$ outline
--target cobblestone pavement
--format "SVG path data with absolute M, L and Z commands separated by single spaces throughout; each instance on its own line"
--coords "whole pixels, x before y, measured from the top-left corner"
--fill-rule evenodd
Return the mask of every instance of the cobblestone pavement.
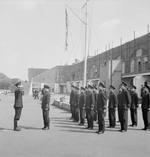
M 1 99 L 0 104 L 0 157 L 109 157 L 148 157 L 150 154 L 150 131 L 142 131 L 143 123 L 141 117 L 141 112 L 139 109 L 139 124 L 137 128 L 131 128 L 130 126 L 128 132 L 124 133 L 118 132 L 119 128 L 119 124 L 115 129 L 110 129 L 106 128 L 106 132 L 102 135 L 98 135 L 95 133 L 97 129 L 97 124 L 95 124 L 94 130 L 86 130 L 84 125 L 83 128 L 76 123 L 69 120 L 70 116 L 70 113 L 56 108 L 51 105 L 50 117 L 51 115 L 51 126 L 50 130 L 46 131 L 42 131 L 41 128 L 43 127 L 42 114 L 40 104 L 38 100 L 33 100 L 33 98 L 28 96 L 24 96 L 24 106 L 21 119 L 19 124 L 22 128 L 22 132 L 15 132 L 12 130 L 13 126 L 13 119 L 14 113 L 13 104 L 14 98 L 11 96 L 0 96 Z M 108 121 L 106 118 L 106 126 L 108 126 Z

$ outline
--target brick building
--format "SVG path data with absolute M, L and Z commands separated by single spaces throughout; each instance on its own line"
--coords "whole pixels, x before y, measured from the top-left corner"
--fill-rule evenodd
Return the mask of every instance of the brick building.
M 87 63 L 87 82 L 91 82 L 95 84 L 97 84 L 99 80 L 103 81 L 106 85 L 107 89 L 111 83 L 118 89 L 122 79 L 129 85 L 133 84 L 137 86 L 138 90 L 138 94 L 140 95 L 140 88 L 144 81 L 149 80 L 150 80 L 150 49 L 149 51 L 150 45 L 149 34 L 148 34 L 136 39 L 123 44 L 123 45 L 114 48 L 92 57 L 89 57 Z M 45 71 L 41 73 L 34 77 L 33 78 L 33 82 L 40 83 L 46 83 L 50 85 L 54 90 L 55 92 L 60 93 L 69 93 L 70 91 L 70 85 L 73 83 L 79 86 L 83 85 L 84 66 L 84 62 L 82 60 L 81 62 L 70 65 L 61 66 L 57 66 L 51 69 Z

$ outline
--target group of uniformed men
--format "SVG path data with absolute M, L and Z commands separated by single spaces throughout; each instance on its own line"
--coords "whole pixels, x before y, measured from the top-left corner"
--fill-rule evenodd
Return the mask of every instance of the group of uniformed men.
M 15 111 L 14 122 L 14 131 L 20 131 L 21 129 L 22 128 L 18 127 L 18 122 L 20 119 L 23 106 L 23 99 L 22 97 L 24 93 L 23 88 L 21 82 L 22 81 L 19 81 L 15 84 L 16 88 L 14 94 L 15 92 L 15 98 L 14 107 Z M 48 85 L 44 85 L 44 88 L 42 90 L 42 97 L 41 101 L 42 99 L 41 106 L 43 115 L 44 127 L 43 126 L 42 130 L 49 130 L 50 121 L 49 116 L 49 112 L 50 106 L 49 108 L 50 102 L 50 91 L 49 93 L 50 87 Z
M 133 126 L 137 126 L 137 113 L 138 103 L 139 101 L 138 96 L 136 92 L 136 88 L 134 85 L 129 88 L 125 82 L 122 82 L 119 89 L 117 96 L 115 94 L 115 88 L 112 84 L 109 89 L 109 94 L 107 94 L 106 89 L 106 88 L 103 82 L 100 82 L 98 86 L 89 84 L 86 88 L 82 87 L 79 90 L 79 87 L 72 85 L 70 86 L 72 87 L 70 95 L 70 103 L 71 115 L 72 113 L 71 119 L 76 122 L 80 121 L 79 125 L 84 125 L 85 123 L 85 117 L 87 120 L 87 129 L 93 129 L 94 125 L 94 121 L 98 121 L 98 129 L 97 133 L 102 135 L 105 131 L 105 119 L 107 108 L 108 106 L 109 127 L 111 128 L 115 128 L 116 124 L 116 110 L 118 110 L 118 120 L 120 123 L 121 129 L 118 131 L 125 132 L 126 132 L 128 128 L 128 109 L 130 109 L 131 116 L 131 120 L 132 124 L 130 126 L 135 127 Z M 143 130 L 145 130 L 150 129 L 149 119 L 150 101 L 150 95 L 149 86 L 145 84 L 141 90 L 141 95 L 142 99 L 141 104 L 144 126 Z M 107 107 L 107 103 L 108 101 L 108 105 Z

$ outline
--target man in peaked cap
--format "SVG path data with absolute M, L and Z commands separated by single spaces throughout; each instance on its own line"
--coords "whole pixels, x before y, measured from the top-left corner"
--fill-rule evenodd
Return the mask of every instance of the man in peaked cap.
M 109 111 L 108 109 L 109 113 L 109 126 L 110 128 L 114 128 L 116 125 L 116 114 L 117 100 L 116 95 L 114 93 L 115 87 L 112 85 L 110 85 L 109 100 L 108 107 Z
M 88 124 L 87 129 L 93 129 L 93 125 L 94 115 L 94 96 L 92 91 L 93 87 L 89 84 L 88 86 L 88 90 L 86 91 L 85 102 L 86 114 L 87 122 Z
M 136 86 L 133 85 L 131 89 L 131 102 L 130 111 L 132 124 L 129 126 L 133 126 L 131 127 L 136 126 L 137 126 L 137 115 L 138 101 L 138 96 L 136 92 Z
M 98 131 L 96 133 L 100 134 L 101 133 L 103 134 L 105 130 L 105 118 L 104 120 L 106 110 L 107 102 L 107 96 L 105 90 L 105 86 L 101 81 L 99 84 L 99 91 L 97 99 L 97 106 L 98 120 Z
M 122 132 L 126 132 L 128 128 L 128 109 L 130 108 L 131 100 L 129 93 L 127 89 L 127 84 L 124 82 L 122 82 L 121 87 L 120 99 L 120 103 L 118 107 L 120 108 L 120 121 L 121 127 L 120 131 Z
M 74 89 L 75 91 L 74 86 L 72 83 L 71 87 L 70 100 L 69 102 L 70 104 L 71 118 L 69 119 L 74 119 L 74 112 L 73 108 L 74 102 Z
M 79 121 L 79 87 L 75 86 L 74 99 L 74 121 L 77 122 Z
M 93 85 L 93 89 L 94 101 L 94 121 L 97 121 L 97 116 L 98 118 L 97 111 L 97 101 L 98 93 L 96 85 Z
M 49 108 L 50 102 L 50 90 L 49 92 L 50 88 L 48 85 L 44 85 L 43 95 L 42 100 L 42 104 L 41 108 L 42 108 L 43 117 L 44 127 L 43 126 L 42 130 L 49 130 L 49 125 L 50 121 L 49 114 L 50 106 Z
M 21 130 L 18 126 L 18 124 L 17 124 L 20 119 L 23 106 L 23 101 L 22 97 L 24 93 L 22 88 L 21 81 L 17 81 L 19 82 L 16 82 L 15 87 L 16 85 L 15 94 L 15 98 L 14 107 L 15 111 L 14 122 L 14 131 L 20 131 Z
M 78 125 L 84 125 L 85 121 L 85 88 L 84 87 L 81 87 L 80 91 L 81 90 L 79 98 L 79 103 L 80 117 L 80 124 Z

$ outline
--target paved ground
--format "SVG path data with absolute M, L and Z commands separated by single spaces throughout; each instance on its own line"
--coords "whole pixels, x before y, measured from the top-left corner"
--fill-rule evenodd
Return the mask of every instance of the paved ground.
M 109 157 L 107 156 L 114 157 L 148 157 L 150 154 L 150 131 L 143 131 L 139 130 L 144 126 L 141 119 L 141 112 L 139 110 L 139 126 L 136 128 L 129 128 L 129 131 L 126 133 L 122 133 L 118 132 L 119 126 L 115 129 L 106 129 L 105 134 L 101 135 L 94 134 L 97 129 L 97 126 L 95 126 L 94 130 L 87 130 L 82 127 L 78 126 L 78 124 L 74 123 L 69 120 L 70 115 L 68 112 L 58 109 L 54 107 L 51 107 L 51 129 L 48 131 L 42 131 L 41 128 L 43 126 L 41 110 L 40 105 L 38 101 L 34 101 L 31 97 L 24 97 L 24 107 L 20 124 L 22 127 L 22 132 L 15 132 L 12 130 L 13 126 L 13 117 L 14 113 L 13 106 L 13 96 L 0 96 L 2 100 L 0 103 L 0 157 Z M 106 125 L 108 125 L 108 122 L 106 118 Z

